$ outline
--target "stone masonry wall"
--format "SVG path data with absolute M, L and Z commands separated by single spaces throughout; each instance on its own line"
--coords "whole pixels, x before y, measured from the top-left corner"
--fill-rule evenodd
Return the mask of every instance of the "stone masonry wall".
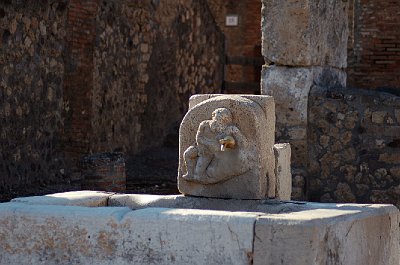
M 171 1 L 102 1 L 97 18 L 97 34 L 94 54 L 95 68 L 94 72 L 93 115 L 92 121 L 93 131 L 91 138 L 91 150 L 95 152 L 107 150 L 111 151 L 116 148 L 125 152 L 134 153 L 149 147 L 160 145 L 168 133 L 176 128 L 188 107 L 188 98 L 194 93 L 212 93 L 219 92 L 222 84 L 223 36 L 216 26 L 205 1 L 201 0 Z
M 196 93 L 219 93 L 222 82 L 224 37 L 215 24 L 205 0 L 157 1 L 135 1 L 65 0 L 57 1 L 49 0 L 37 1 L 5 0 L 0 3 L 0 195 L 13 189 L 28 187 L 33 190 L 33 184 L 60 182 L 67 186 L 70 180 L 79 180 L 80 175 L 76 170 L 78 160 L 87 153 L 119 150 L 134 153 L 151 146 L 160 145 L 166 136 L 179 122 L 186 110 L 190 95 Z
M 320 87 L 314 87 L 311 91 L 309 101 L 308 148 L 309 173 L 308 196 L 312 201 L 333 202 L 384 203 L 393 203 L 400 207 L 400 97 L 387 93 L 355 89 L 324 89 Z
M 349 37 L 348 56 L 348 86 L 372 89 L 383 87 L 391 88 L 399 91 L 400 83 L 400 1 L 384 0 L 379 1 L 371 0 L 354 0 L 350 1 L 353 5 L 350 15 L 350 30 L 352 31 Z
M 21 185 L 25 186 L 34 183 L 41 184 L 57 180 L 62 180 L 65 167 L 62 156 L 58 150 L 59 138 L 59 130 L 63 123 L 62 113 L 63 107 L 63 84 L 65 68 L 64 61 L 64 39 L 66 35 L 67 7 L 69 1 L 0 1 L 0 142 L 0 195 L 4 189 L 12 190 Z

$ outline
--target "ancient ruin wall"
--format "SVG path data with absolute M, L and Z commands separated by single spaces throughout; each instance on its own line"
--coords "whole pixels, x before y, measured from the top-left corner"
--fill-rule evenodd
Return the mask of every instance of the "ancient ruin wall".
M 227 57 L 227 64 L 225 68 L 225 80 L 227 83 L 224 88 L 226 93 L 239 93 L 243 94 L 254 93 L 260 94 L 260 89 L 259 85 L 260 79 L 261 66 L 256 63 L 244 62 L 239 60 L 234 63 L 229 59 L 233 57 L 251 60 L 255 57 L 262 60 L 261 51 L 261 30 L 260 26 L 261 14 L 261 1 L 257 0 L 244 0 L 240 1 L 232 0 L 207 0 L 208 4 L 217 24 L 224 34 L 225 38 L 225 53 Z M 226 26 L 226 15 L 238 15 L 238 26 Z M 231 88 L 229 83 L 235 85 Z
M 63 105 L 64 47 L 67 7 L 68 1 L 9 1 L 0 1 L 0 144 L 0 195 L 3 188 L 12 189 L 22 184 L 41 183 L 61 179 L 65 169 L 62 158 L 57 150 L 60 130 L 63 123 L 62 113 Z
M 352 31 L 349 37 L 348 56 L 348 84 L 353 87 L 373 89 L 385 87 L 399 91 L 400 85 L 400 5 L 399 1 L 384 0 L 380 1 L 370 0 L 354 0 L 350 14 L 350 30 Z
M 357 89 L 327 89 L 314 87 L 310 93 L 308 134 L 309 176 L 308 190 L 309 200 L 327 202 L 390 203 L 400 206 L 400 97 L 387 93 Z
M 79 158 L 90 152 L 121 150 L 134 153 L 147 147 L 160 144 L 170 128 L 179 121 L 186 109 L 189 96 L 194 93 L 207 93 L 218 92 L 222 83 L 223 35 L 217 30 L 207 5 L 203 0 L 167 1 L 101 1 L 97 0 L 43 1 L 20 1 L 9 0 L 0 2 L 0 122 L 0 189 L 8 190 L 36 183 L 60 181 L 66 185 Z
M 102 1 L 97 18 L 97 32 L 94 56 L 95 65 L 94 76 L 92 134 L 91 140 L 92 152 L 116 149 L 132 153 L 154 146 L 160 145 L 167 134 L 176 128 L 187 109 L 189 96 L 196 93 L 214 93 L 220 91 L 223 71 L 223 36 L 217 27 L 205 1 L 201 0 L 173 1 Z

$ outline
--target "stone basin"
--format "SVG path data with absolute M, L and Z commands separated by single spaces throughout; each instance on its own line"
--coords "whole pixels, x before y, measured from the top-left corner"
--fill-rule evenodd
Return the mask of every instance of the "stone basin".
M 365 265 L 388 264 L 399 264 L 399 211 L 393 205 L 332 204 L 312 203 L 271 200 L 251 200 L 213 199 L 172 195 L 168 196 L 108 193 L 89 191 L 79 191 L 15 199 L 8 203 L 0 204 L 0 264 L 272 264 L 361 264 Z

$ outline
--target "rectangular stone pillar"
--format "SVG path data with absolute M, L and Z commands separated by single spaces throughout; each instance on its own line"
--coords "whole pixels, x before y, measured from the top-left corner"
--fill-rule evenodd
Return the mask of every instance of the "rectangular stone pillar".
M 272 63 L 297 67 L 306 66 L 331 66 L 337 68 L 347 68 L 347 62 L 348 15 L 348 1 L 327 0 L 323 1 L 309 0 L 262 0 L 263 5 L 262 10 L 262 53 L 266 60 L 267 64 Z
M 292 185 L 291 166 L 290 168 L 291 156 L 291 151 L 290 144 L 286 143 L 281 144 L 274 144 L 275 166 L 276 185 L 275 186 L 276 190 L 275 194 L 277 199 L 284 200 L 291 200 Z
M 304 67 L 272 66 L 264 65 L 262 71 L 261 90 L 261 94 L 273 96 L 276 103 L 276 137 L 278 142 L 290 142 L 293 151 L 292 156 L 292 165 L 298 167 L 306 167 L 307 163 L 306 155 L 308 110 L 308 101 L 310 89 L 313 85 L 317 85 L 333 87 L 343 87 L 346 83 L 346 73 L 342 70 L 330 67 Z
M 261 81 L 261 94 L 273 96 L 276 104 L 276 136 L 278 142 L 290 142 L 292 149 L 293 178 L 303 178 L 303 181 L 295 181 L 304 185 L 308 162 L 307 147 L 308 99 L 311 87 L 315 85 L 323 87 L 342 87 L 346 86 L 347 49 L 348 27 L 348 2 L 332 0 L 321 1 L 309 0 L 262 0 L 262 53 L 267 64 L 263 66 Z M 294 194 L 293 198 L 304 199 L 304 196 Z

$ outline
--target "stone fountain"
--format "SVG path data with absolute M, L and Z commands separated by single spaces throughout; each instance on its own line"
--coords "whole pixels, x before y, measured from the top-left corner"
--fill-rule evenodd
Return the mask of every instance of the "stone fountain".
M 109 193 L 93 191 L 81 191 L 15 199 L 8 203 L 0 204 L 0 264 L 241 264 L 290 265 L 332 264 L 399 265 L 399 210 L 391 205 L 327 204 L 291 201 L 290 148 L 289 144 L 274 144 L 275 116 L 274 99 L 268 96 L 242 95 L 195 95 L 190 100 L 190 107 L 181 124 L 178 178 L 178 187 L 182 194 L 165 196 Z

